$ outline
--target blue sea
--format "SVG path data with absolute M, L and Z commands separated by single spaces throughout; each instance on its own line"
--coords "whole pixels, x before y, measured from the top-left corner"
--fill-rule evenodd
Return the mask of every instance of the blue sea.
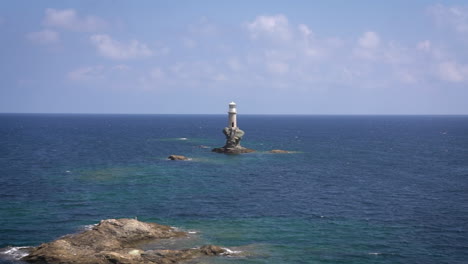
M 190 238 L 180 241 L 166 241 L 166 246 L 171 247 L 217 244 L 238 252 L 232 256 L 207 258 L 202 263 L 392 263 L 468 263 L 468 116 L 328 116 L 238 115 L 238 125 L 246 133 L 241 143 L 245 147 L 256 149 L 255 153 L 228 155 L 211 152 L 211 148 L 223 146 L 225 141 L 222 130 L 227 123 L 227 115 L 91 115 L 69 114 L 0 114 L 0 263 L 21 263 L 15 259 L 23 247 L 35 246 L 67 234 L 82 231 L 103 219 L 124 217 L 170 225 L 190 232 Z M 172 154 L 186 155 L 190 161 L 170 161 L 166 158 Z M 293 151 L 288 154 L 269 154 L 273 148 Z M 161 246 L 148 244 L 148 248 Z

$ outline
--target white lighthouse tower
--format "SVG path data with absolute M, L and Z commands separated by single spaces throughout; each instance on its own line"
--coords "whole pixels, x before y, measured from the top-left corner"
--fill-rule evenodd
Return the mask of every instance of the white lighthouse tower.
M 228 122 L 228 127 L 232 129 L 236 129 L 237 127 L 237 116 L 236 103 L 232 102 L 230 103 L 229 104 L 229 108 L 228 115 L 229 113 Z

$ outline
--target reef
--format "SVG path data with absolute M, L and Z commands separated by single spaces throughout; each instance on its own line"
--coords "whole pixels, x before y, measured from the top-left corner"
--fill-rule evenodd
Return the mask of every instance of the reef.
M 207 245 L 197 248 L 174 250 L 165 249 L 151 250 L 143 250 L 138 246 L 144 244 L 144 242 L 153 242 L 160 239 L 166 239 L 189 236 L 188 234 L 171 227 L 154 223 L 141 222 L 134 219 L 110 219 L 102 221 L 91 229 L 77 234 L 66 235 L 58 239 L 31 249 L 28 255 L 20 260 L 32 263 L 51 263 L 98 264 L 122 263 L 129 264 L 143 263 L 148 264 L 155 264 L 178 263 L 193 260 L 200 257 L 210 256 L 229 255 L 228 250 L 215 245 Z
M 182 155 L 171 155 L 167 158 L 170 160 L 190 160 L 190 159 Z

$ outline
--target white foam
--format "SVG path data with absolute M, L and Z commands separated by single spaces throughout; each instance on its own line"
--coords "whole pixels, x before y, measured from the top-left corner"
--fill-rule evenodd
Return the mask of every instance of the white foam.
M 91 224 L 89 225 L 84 225 L 83 228 L 85 230 L 92 230 L 93 228 L 94 227 L 98 225 L 96 224 Z
M 226 252 L 221 255 L 234 255 L 242 253 L 242 251 L 238 251 L 232 250 L 228 248 L 221 248 L 224 249 Z
M 367 254 L 371 255 L 380 255 L 383 253 L 375 252 L 371 252 Z
M 7 248 L 0 250 L 0 254 L 8 255 L 9 256 L 13 258 L 18 260 L 28 255 L 28 253 L 25 249 L 31 248 L 29 247 L 7 247 Z
M 171 229 L 175 231 L 187 232 L 189 234 L 197 234 L 198 232 L 199 231 L 191 230 L 185 230 L 178 227 L 172 226 L 170 226 Z
M 179 140 L 188 140 L 188 138 L 179 138 Z

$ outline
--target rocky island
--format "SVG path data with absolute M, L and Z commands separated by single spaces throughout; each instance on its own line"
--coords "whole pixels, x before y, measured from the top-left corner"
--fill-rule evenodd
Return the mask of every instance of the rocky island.
M 223 133 L 226 138 L 226 142 L 223 147 L 217 148 L 212 149 L 213 152 L 231 154 L 237 154 L 254 152 L 255 150 L 243 147 L 240 144 L 241 139 L 246 133 L 237 126 L 237 114 L 236 105 L 233 101 L 229 104 L 229 108 L 228 115 L 229 113 L 228 122 L 228 126 L 223 129 Z
M 134 264 L 138 263 L 153 264 L 157 264 L 178 263 L 206 256 L 228 255 L 229 251 L 218 246 L 208 245 L 197 248 L 174 250 L 165 249 L 151 250 L 143 250 L 138 247 L 145 242 L 188 236 L 187 232 L 179 231 L 172 227 L 153 223 L 141 222 L 134 219 L 110 219 L 102 221 L 91 229 L 77 234 L 67 235 L 51 242 L 42 244 L 39 246 L 31 249 L 28 255 L 20 260 L 32 263 L 63 263 L 86 264 L 104 264 L 117 263 Z

